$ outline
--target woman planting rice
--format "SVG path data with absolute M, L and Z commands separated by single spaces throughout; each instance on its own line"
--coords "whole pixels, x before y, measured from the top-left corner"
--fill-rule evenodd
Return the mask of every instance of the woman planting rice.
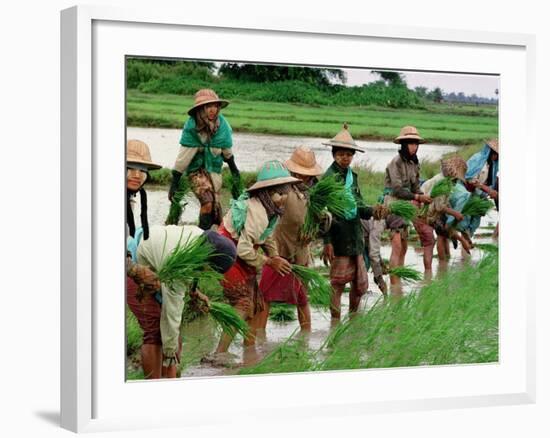
M 228 105 L 228 101 L 220 99 L 212 89 L 201 89 L 195 95 L 195 104 L 188 112 L 190 117 L 184 125 L 180 142 L 181 146 L 172 171 L 172 182 L 169 192 L 169 199 L 173 201 L 174 194 L 178 191 L 183 173 L 189 180 L 193 191 L 200 203 L 199 227 L 205 230 L 220 223 L 222 216 L 220 201 L 220 192 L 222 184 L 221 172 L 224 160 L 228 164 L 234 179 L 239 180 L 240 176 L 234 160 L 232 149 L 232 130 L 226 119 L 220 114 L 220 110 Z
M 437 237 L 437 250 L 440 263 L 444 263 L 450 258 L 449 237 L 455 242 L 460 241 L 465 251 L 469 253 L 472 244 L 467 234 L 458 232 L 448 224 L 448 221 L 463 221 L 464 217 L 461 211 L 469 195 L 464 185 L 465 181 L 466 163 L 459 155 L 441 161 L 441 172 L 424 183 L 421 188 L 426 193 L 430 193 L 433 201 L 426 210 L 425 221 L 435 230 Z
M 274 237 L 279 255 L 291 263 L 303 266 L 307 266 L 311 257 L 309 243 L 300 238 L 300 231 L 306 216 L 308 198 L 307 191 L 316 181 L 316 177 L 323 173 L 321 167 L 316 163 L 315 154 L 308 148 L 302 146 L 297 148 L 285 163 L 292 176 L 301 180 L 301 182 L 293 185 L 288 194 L 283 213 L 274 232 Z M 265 306 L 259 321 L 261 328 L 265 329 L 271 302 L 281 302 L 297 306 L 298 318 L 302 331 L 311 331 L 311 315 L 305 288 L 303 284 L 291 273 L 281 277 L 271 266 L 264 266 L 259 287 L 265 301 Z
M 284 212 L 283 206 L 291 189 L 291 185 L 301 181 L 292 177 L 284 165 L 277 161 L 269 161 L 262 166 L 258 174 L 257 181 L 237 200 L 233 201 L 218 230 L 220 234 L 229 238 L 237 245 L 237 260 L 231 269 L 225 273 L 223 282 L 224 294 L 228 301 L 249 324 L 249 334 L 244 341 L 245 346 L 253 346 L 259 321 L 259 314 L 263 309 L 263 300 L 256 283 L 256 275 L 266 265 L 270 267 L 278 274 L 285 275 L 291 272 L 291 264 L 279 255 L 273 235 L 278 219 Z M 226 353 L 233 338 L 232 337 L 223 333 L 216 353 Z M 259 250 L 261 246 L 263 255 Z
M 340 319 L 341 313 L 341 296 L 347 283 L 351 283 L 351 289 L 349 295 L 349 308 L 351 313 L 356 312 L 359 307 L 361 296 L 366 292 L 368 285 L 367 270 L 363 256 L 364 250 L 364 244 L 363 231 L 360 219 L 369 219 L 372 215 L 377 219 L 385 218 L 388 213 L 388 209 L 381 205 L 377 205 L 374 209 L 365 205 L 360 192 L 357 179 L 357 174 L 351 170 L 351 165 L 355 151 L 364 152 L 364 150 L 356 144 L 349 132 L 345 124 L 343 128 L 333 139 L 323 145 L 332 147 L 332 153 L 334 161 L 325 173 L 323 178 L 335 177 L 344 183 L 346 188 L 353 195 L 354 204 L 344 214 L 336 214 L 329 230 L 324 239 L 323 261 L 330 264 L 330 276 L 332 288 L 331 307 L 331 315 L 334 320 Z
M 152 162 L 149 148 L 145 143 L 138 140 L 129 140 L 127 144 L 127 191 L 128 195 L 127 212 L 128 237 L 127 242 L 127 303 L 143 331 L 143 343 L 141 347 L 141 359 L 145 378 L 175 377 L 176 370 L 175 361 L 181 348 L 179 337 L 179 325 L 183 303 L 182 295 L 184 288 L 167 289 L 160 281 L 157 273 L 164 259 L 169 255 L 172 248 L 184 237 L 204 235 L 198 227 L 187 226 L 185 230 L 181 227 L 153 228 L 150 233 L 147 217 L 147 197 L 143 186 L 146 182 L 149 170 L 162 167 Z M 221 273 L 230 267 L 235 257 L 235 248 L 231 242 L 209 231 L 204 237 L 214 249 L 209 250 L 206 262 Z M 132 208 L 132 200 L 139 191 L 141 202 L 141 227 L 136 229 Z M 163 357 L 169 362 L 163 367 Z M 201 296 L 199 292 L 193 291 L 196 297 Z
M 143 331 L 143 343 L 141 347 L 141 360 L 145 378 L 161 378 L 161 368 L 155 364 L 162 364 L 162 344 L 159 325 L 161 308 L 159 304 L 150 293 L 155 293 L 161 286 L 155 273 L 145 266 L 138 266 L 136 257 L 137 245 L 143 235 L 144 240 L 149 239 L 149 228 L 147 216 L 147 197 L 144 185 L 148 177 L 148 170 L 159 169 L 161 166 L 152 162 L 148 145 L 138 140 L 128 140 L 127 145 L 127 197 L 126 218 L 127 222 L 129 255 L 127 262 L 126 300 L 128 306 L 137 319 L 139 324 Z M 141 227 L 136 228 L 133 210 L 134 200 L 138 192 L 140 194 L 141 214 L 140 213 Z
M 474 193 L 484 198 L 488 197 L 494 200 L 498 212 L 498 185 L 499 163 L 499 146 L 498 139 L 493 139 L 488 141 L 480 151 L 469 158 L 467 162 L 467 171 L 465 177 L 468 184 L 467 188 Z M 465 226 L 472 237 L 479 226 L 481 221 L 481 216 L 472 216 L 469 223 Z M 498 235 L 498 223 L 495 235 Z
M 417 207 L 424 203 L 430 204 L 431 197 L 423 193 L 420 188 L 419 175 L 419 162 L 416 154 L 420 144 L 425 142 L 414 126 L 406 126 L 401 129 L 399 136 L 394 139 L 394 143 L 401 145 L 398 154 L 387 166 L 385 172 L 385 196 L 384 201 L 385 205 L 389 205 L 397 199 L 413 202 Z M 392 250 L 390 260 L 390 269 L 399 266 L 403 266 L 407 248 L 408 228 L 401 220 L 389 225 L 391 232 L 391 238 Z M 431 264 L 435 242 L 432 229 L 422 218 L 415 218 L 413 224 L 420 238 L 424 253 L 424 268 L 427 273 L 431 273 Z M 391 284 L 399 284 L 399 279 L 395 276 L 390 276 Z
M 201 278 L 218 278 L 232 266 L 236 257 L 236 249 L 232 241 L 211 230 L 205 231 L 193 225 L 179 226 L 170 225 L 168 226 L 156 226 L 151 229 L 150 239 L 137 244 L 137 269 L 144 267 L 154 272 L 160 284 L 157 300 L 162 303 L 159 319 L 155 322 L 159 326 L 162 350 L 157 352 L 150 364 L 154 371 L 153 377 L 159 377 L 162 368 L 162 377 L 176 377 L 181 347 L 179 340 L 185 294 L 188 292 L 192 301 L 199 307 L 209 309 L 209 299 L 198 290 L 197 285 Z M 182 263 L 184 259 L 194 261 Z M 146 295 L 143 299 L 152 297 Z

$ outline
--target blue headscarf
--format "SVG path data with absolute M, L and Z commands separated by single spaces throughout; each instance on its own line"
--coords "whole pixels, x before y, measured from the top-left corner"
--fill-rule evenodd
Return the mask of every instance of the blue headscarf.
M 467 171 L 465 177 L 467 181 L 478 176 L 481 171 L 486 163 L 492 150 L 487 143 L 481 150 L 481 151 L 471 156 L 467 163 Z M 498 160 L 493 162 L 491 180 L 491 187 L 495 189 L 496 180 L 496 176 L 498 172 Z

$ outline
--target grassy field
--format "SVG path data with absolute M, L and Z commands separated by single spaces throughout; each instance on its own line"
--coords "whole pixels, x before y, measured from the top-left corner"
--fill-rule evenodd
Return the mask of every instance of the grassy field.
M 354 138 L 376 140 L 391 140 L 398 134 L 401 127 L 405 125 L 414 125 L 430 143 L 462 145 L 478 144 L 488 138 L 498 136 L 498 118 L 496 106 L 463 106 L 444 104 L 428 106 L 428 110 L 396 110 L 379 107 L 318 106 L 235 100 L 223 112 L 235 131 L 261 133 L 323 137 L 332 137 L 340 130 L 343 122 L 349 122 Z M 186 110 L 192 106 L 193 100 L 191 96 L 146 94 L 133 90 L 128 90 L 127 99 L 127 124 L 131 126 L 181 128 L 187 117 Z

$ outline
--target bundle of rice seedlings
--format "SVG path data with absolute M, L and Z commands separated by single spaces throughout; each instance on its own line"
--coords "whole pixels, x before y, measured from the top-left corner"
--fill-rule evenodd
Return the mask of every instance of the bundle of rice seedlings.
M 244 191 L 245 189 L 243 182 L 241 177 L 236 175 L 231 175 L 230 182 L 230 188 L 231 194 L 233 199 L 238 199 Z
M 319 230 L 319 218 L 323 210 L 326 208 L 332 213 L 342 217 L 356 206 L 355 200 L 352 193 L 346 189 L 344 184 L 336 178 L 335 174 L 322 179 L 308 191 L 309 200 L 305 220 L 301 230 L 301 235 L 306 238 L 313 239 L 317 234 Z
M 209 313 L 216 323 L 221 327 L 224 332 L 233 337 L 237 334 L 246 337 L 249 329 L 247 324 L 240 316 L 232 306 L 228 304 L 219 302 L 210 302 Z
M 286 304 L 278 303 L 273 303 L 270 308 L 269 319 L 273 321 L 280 322 L 285 322 L 292 321 L 296 320 L 295 311 L 294 307 Z
M 476 242 L 475 247 L 487 253 L 489 253 L 493 254 L 498 253 L 499 250 L 497 245 L 491 244 L 481 244 L 477 243 Z
M 465 216 L 484 216 L 493 206 L 493 202 L 488 199 L 484 199 L 476 195 L 472 195 L 468 200 L 463 208 L 461 213 Z
M 183 199 L 187 196 L 191 190 L 191 185 L 189 180 L 184 174 L 180 179 L 178 189 L 173 195 L 168 215 L 165 221 L 165 225 L 176 225 L 178 224 L 184 209 L 187 203 L 182 204 Z
M 199 281 L 210 280 L 221 280 L 223 276 L 211 268 L 208 263 L 209 258 L 214 254 L 214 249 L 212 245 L 208 243 L 205 237 L 202 235 L 194 238 L 189 237 L 185 242 L 180 241 L 170 254 L 164 261 L 157 273 L 158 278 L 163 284 L 172 289 L 178 287 L 188 287 L 195 280 Z
M 409 266 L 400 266 L 389 269 L 388 273 L 397 277 L 407 282 L 417 281 L 422 280 L 423 277 L 421 272 Z
M 454 184 L 450 177 L 446 177 L 436 183 L 435 183 L 429 195 L 433 198 L 440 196 L 449 196 L 453 190 Z
M 398 200 L 392 202 L 389 206 L 390 212 L 393 214 L 401 217 L 407 221 L 412 221 L 415 217 L 417 213 L 417 208 L 409 201 Z
M 324 307 L 330 308 L 332 288 L 328 280 L 320 273 L 312 269 L 303 266 L 292 264 L 292 273 L 300 280 L 307 290 L 310 303 L 323 306 Z

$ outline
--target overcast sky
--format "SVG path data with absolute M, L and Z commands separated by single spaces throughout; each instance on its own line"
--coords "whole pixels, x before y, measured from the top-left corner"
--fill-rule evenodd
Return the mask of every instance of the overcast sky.
M 402 72 L 409 88 L 413 89 L 418 86 L 422 86 L 426 87 L 430 90 L 439 87 L 446 93 L 456 92 L 457 93 L 462 92 L 467 95 L 475 94 L 482 97 L 495 98 L 495 89 L 499 88 L 499 76 L 447 73 Z M 380 79 L 379 75 L 371 73 L 371 70 L 363 69 L 344 69 L 347 75 L 347 86 L 359 85 Z

